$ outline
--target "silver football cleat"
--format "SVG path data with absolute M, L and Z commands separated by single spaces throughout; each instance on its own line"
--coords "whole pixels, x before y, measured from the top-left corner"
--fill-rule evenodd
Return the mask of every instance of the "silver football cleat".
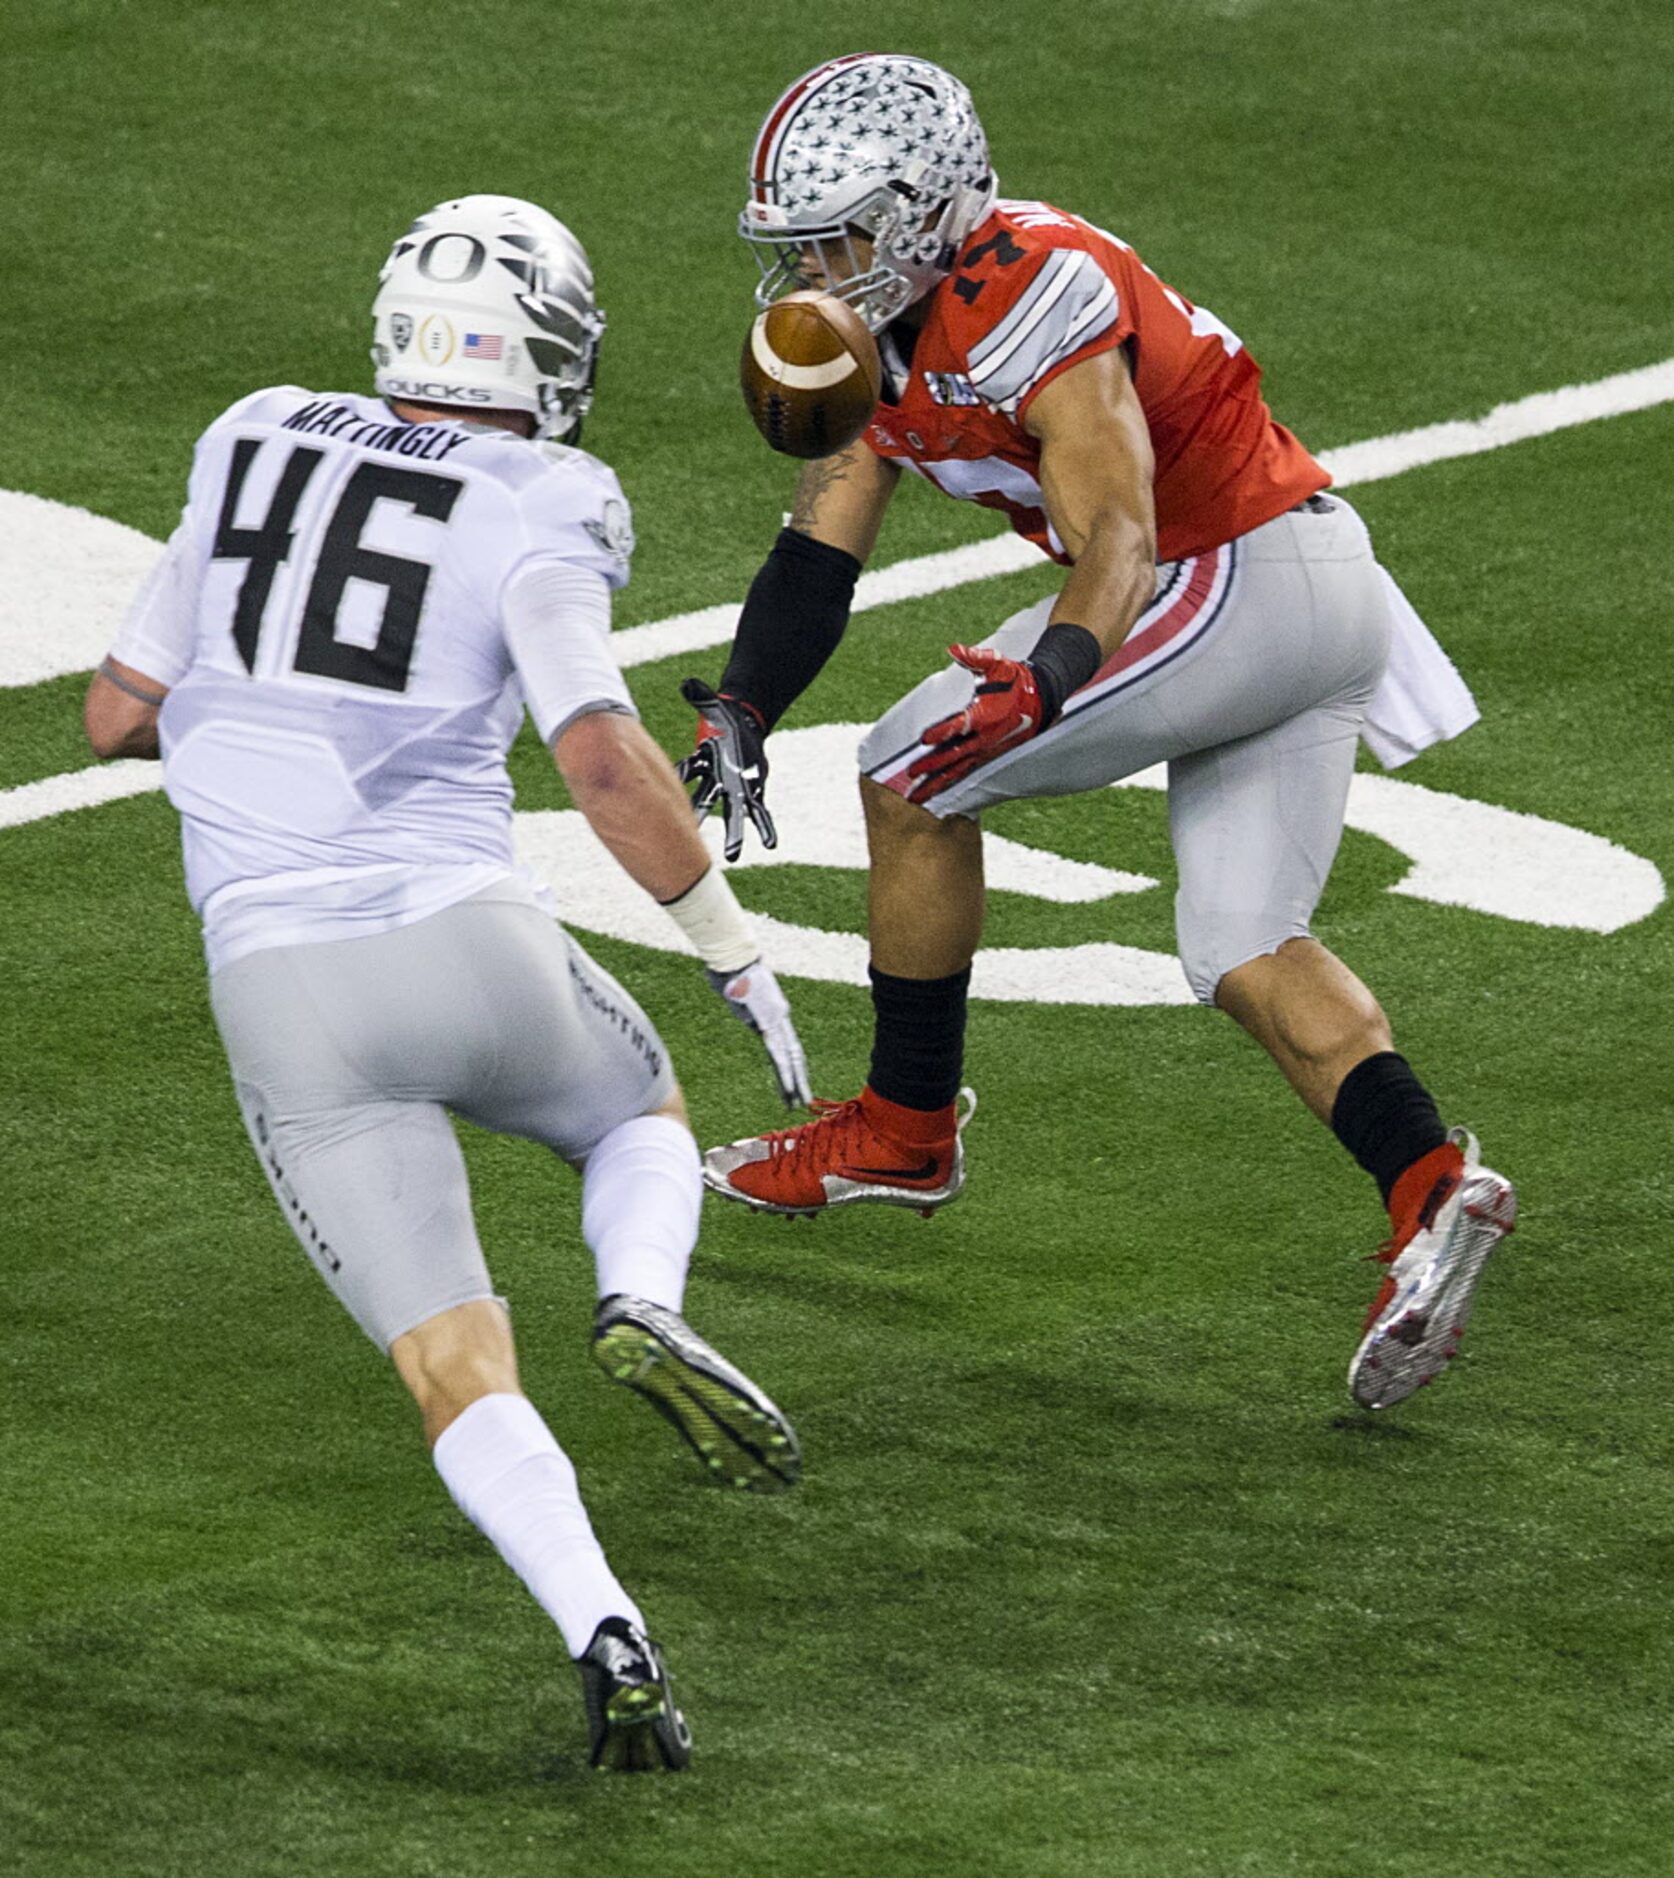
M 1481 1165 L 1477 1140 L 1466 1130 L 1454 1129 L 1448 1137 L 1460 1146 L 1466 1159 L 1462 1176 L 1428 1225 L 1422 1226 L 1391 1263 L 1384 1291 L 1349 1368 L 1348 1383 L 1353 1400 L 1369 1410 L 1390 1407 L 1437 1379 L 1457 1352 L 1487 1260 L 1516 1223 L 1517 1206 L 1514 1188 L 1504 1176 Z
M 640 1393 L 677 1428 L 718 1480 L 749 1491 L 780 1492 L 795 1484 L 802 1470 L 799 1442 L 787 1417 L 760 1388 L 705 1341 L 677 1313 L 645 1300 L 617 1293 L 599 1303 L 593 1335 L 593 1356 L 607 1375 Z

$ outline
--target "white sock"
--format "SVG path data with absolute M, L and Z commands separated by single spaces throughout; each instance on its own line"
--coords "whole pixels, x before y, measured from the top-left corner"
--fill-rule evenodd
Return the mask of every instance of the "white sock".
M 641 1613 L 610 1570 L 581 1501 L 574 1469 L 533 1405 L 521 1395 L 497 1393 L 479 1398 L 446 1428 L 434 1446 L 433 1462 L 457 1505 L 491 1541 L 560 1629 L 573 1658 L 584 1653 L 600 1620 L 616 1614 L 644 1628 Z
M 680 1312 L 691 1252 L 696 1242 L 702 1195 L 700 1162 L 694 1138 L 687 1127 L 662 1114 L 636 1117 L 606 1134 L 587 1158 L 583 1184 L 582 1230 L 595 1258 L 599 1297 L 621 1292 Z

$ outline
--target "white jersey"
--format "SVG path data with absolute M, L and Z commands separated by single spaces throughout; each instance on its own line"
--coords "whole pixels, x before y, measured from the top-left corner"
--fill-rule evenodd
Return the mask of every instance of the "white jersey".
M 407 424 L 372 397 L 279 387 L 233 405 L 198 441 L 183 521 L 125 624 L 112 656 L 170 688 L 159 721 L 165 788 L 182 817 L 187 890 L 203 921 L 211 970 L 265 946 L 350 937 L 406 925 L 491 886 L 539 900 L 513 859 L 508 751 L 527 703 L 548 742 L 586 711 L 634 709 L 608 644 L 608 593 L 626 583 L 632 540 L 630 512 L 612 470 L 586 453 L 461 421 Z

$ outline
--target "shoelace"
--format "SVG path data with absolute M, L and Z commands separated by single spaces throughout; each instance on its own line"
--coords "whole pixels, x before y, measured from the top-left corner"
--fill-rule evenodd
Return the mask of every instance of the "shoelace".
M 865 1127 L 860 1097 L 837 1101 L 814 1097 L 809 1105 L 815 1112 L 815 1120 L 787 1129 L 768 1132 L 763 1138 L 769 1144 L 769 1159 L 783 1159 L 792 1164 L 801 1159 L 810 1158 L 826 1143 L 836 1139 L 845 1158 Z M 833 1135 L 836 1130 L 845 1131 L 839 1136 Z

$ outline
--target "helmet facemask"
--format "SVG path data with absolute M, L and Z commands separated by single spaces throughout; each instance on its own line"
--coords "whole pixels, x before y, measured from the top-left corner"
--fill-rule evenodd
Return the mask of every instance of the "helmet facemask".
M 910 186 L 892 183 L 874 192 L 842 221 L 778 231 L 764 220 L 756 204 L 745 208 L 739 230 L 755 254 L 762 277 L 754 291 L 757 305 L 764 307 L 791 291 L 815 286 L 852 305 L 873 332 L 879 332 L 930 290 L 952 268 L 961 236 L 954 228 L 975 225 L 965 198 L 975 192 L 960 191 L 926 211 Z M 857 238 L 871 243 L 869 259 L 856 246 Z

